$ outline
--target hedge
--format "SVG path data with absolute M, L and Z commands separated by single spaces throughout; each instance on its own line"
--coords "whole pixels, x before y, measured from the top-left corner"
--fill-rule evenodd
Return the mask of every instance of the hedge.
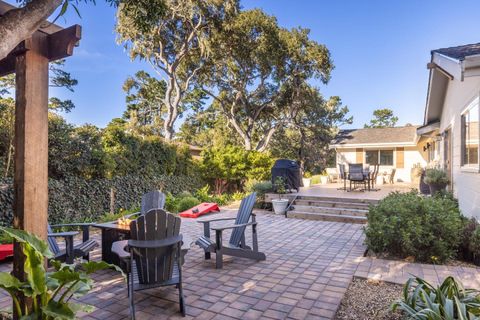
M 108 179 L 87 180 L 77 177 L 68 177 L 62 180 L 49 180 L 49 223 L 93 221 L 97 220 L 106 213 L 110 211 L 111 190 L 114 189 L 114 210 L 136 208 L 140 206 L 142 194 L 148 191 L 158 189 L 171 193 L 175 195 L 185 191 L 193 192 L 203 186 L 203 182 L 199 177 L 185 176 L 161 175 L 156 177 L 144 176 L 125 176 Z M 0 225 L 11 225 L 13 218 L 13 187 L 11 179 L 0 183 Z

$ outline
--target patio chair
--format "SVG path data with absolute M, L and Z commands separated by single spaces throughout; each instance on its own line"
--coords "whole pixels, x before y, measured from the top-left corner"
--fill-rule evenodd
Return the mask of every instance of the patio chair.
M 124 216 L 127 218 L 134 218 L 137 216 L 142 215 L 151 210 L 152 209 L 164 209 L 166 198 L 165 194 L 158 190 L 154 190 L 144 194 L 142 197 L 141 204 L 141 210 L 138 212 L 132 213 Z
M 329 182 L 336 182 L 338 180 L 339 176 L 337 169 L 338 168 L 326 168 L 326 174 L 327 172 Z
M 71 224 L 62 224 L 52 225 L 48 224 L 47 228 L 48 234 L 48 243 L 50 249 L 55 256 L 55 260 L 63 261 L 69 264 L 73 263 L 75 258 L 83 257 L 85 260 L 89 260 L 89 252 L 99 246 L 98 242 L 92 239 L 89 239 L 89 227 L 92 225 L 88 223 L 73 223 Z M 65 227 L 81 227 L 82 231 L 82 243 L 74 245 L 74 238 L 78 233 L 77 231 L 53 232 L 53 228 L 62 228 Z M 65 249 L 60 249 L 58 244 L 56 238 L 63 238 L 65 241 Z
M 390 185 L 391 184 L 394 184 L 394 181 L 396 172 L 396 168 L 392 168 L 391 171 L 388 176 L 389 180 Z
M 175 285 L 179 292 L 179 298 L 180 310 L 183 316 L 185 316 L 185 308 L 182 284 L 182 275 L 181 248 L 183 237 L 179 232 L 181 222 L 180 218 L 161 209 L 153 209 L 139 217 L 130 223 L 131 238 L 128 242 L 128 248 L 130 252 L 130 261 L 128 281 L 128 289 L 131 318 L 135 320 L 135 311 L 134 292 L 149 289 L 165 286 Z
M 349 191 L 352 191 L 352 183 L 355 189 L 357 185 L 362 184 L 363 184 L 364 187 L 363 192 L 367 187 L 367 178 L 364 172 L 363 168 L 363 164 L 349 164 L 349 168 L 348 179 L 350 182 L 350 187 Z
M 257 230 L 256 231 L 257 224 L 255 216 L 252 212 L 256 198 L 256 193 L 253 193 L 242 200 L 236 218 L 225 218 L 197 221 L 203 224 L 204 230 L 204 235 L 199 238 L 195 243 L 205 251 L 205 260 L 211 259 L 211 253 L 216 253 L 216 268 L 220 270 L 223 266 L 223 255 L 227 255 L 236 257 L 247 258 L 259 261 L 266 260 L 265 254 L 258 251 Z M 252 226 L 252 231 L 253 249 L 245 244 L 245 231 L 247 226 Z M 220 227 L 210 227 L 210 223 L 214 222 L 233 220 L 236 222 L 232 225 Z M 222 236 L 223 230 L 232 229 L 231 237 L 228 244 L 224 247 Z M 215 242 L 210 239 L 210 229 L 215 230 Z M 249 221 L 251 216 L 251 223 Z
M 339 171 L 339 179 L 343 181 L 343 187 L 337 189 L 337 190 L 341 190 L 346 191 L 346 179 L 345 164 L 340 164 L 338 165 Z

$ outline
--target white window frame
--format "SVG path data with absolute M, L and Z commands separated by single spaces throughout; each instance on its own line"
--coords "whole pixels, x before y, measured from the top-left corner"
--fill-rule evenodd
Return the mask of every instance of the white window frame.
M 462 111 L 460 117 L 460 158 L 461 170 L 467 172 L 471 172 L 480 173 L 480 138 L 477 146 L 478 158 L 478 164 L 464 164 L 465 156 L 464 152 L 465 152 L 464 148 L 466 144 L 465 138 L 464 125 L 464 116 L 472 109 L 477 106 L 479 110 L 478 113 L 478 119 L 477 119 L 479 127 L 479 135 L 480 133 L 480 96 L 478 93 L 474 98 L 470 100 L 466 107 Z
M 367 162 L 367 158 L 366 154 L 367 152 L 376 151 L 377 153 L 378 158 L 379 166 L 384 167 L 396 167 L 396 149 L 394 148 L 373 148 L 371 149 L 364 149 L 364 153 L 363 157 L 364 161 L 364 164 L 368 164 Z M 391 165 L 388 165 L 380 164 L 380 155 L 381 151 L 392 151 L 393 155 L 392 160 L 393 161 Z

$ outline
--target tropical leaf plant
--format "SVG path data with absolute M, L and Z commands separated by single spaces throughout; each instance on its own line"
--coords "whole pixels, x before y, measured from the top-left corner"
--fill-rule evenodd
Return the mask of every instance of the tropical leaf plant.
M 421 278 L 410 278 L 404 286 L 402 300 L 397 301 L 391 306 L 394 311 L 398 309 L 403 310 L 409 319 L 422 320 L 467 320 L 480 319 L 480 292 L 472 289 L 465 289 L 462 284 L 450 276 L 445 279 L 442 284 L 436 287 Z
M 90 277 L 91 274 L 101 270 L 112 268 L 124 274 L 118 267 L 102 261 L 98 262 L 92 261 L 75 264 L 67 264 L 54 260 L 49 260 L 53 270 L 48 272 L 45 268 L 45 259 L 50 259 L 54 257 L 46 242 L 40 239 L 34 235 L 22 230 L 0 227 L 0 231 L 14 238 L 19 243 L 25 256 L 24 271 L 26 276 L 24 280 L 19 279 L 7 272 L 0 272 L 0 288 L 6 291 L 12 298 L 15 311 L 20 319 L 63 320 L 76 319 L 76 313 L 81 310 L 87 312 L 92 310 L 91 306 L 73 302 L 71 298 L 77 298 L 86 294 L 93 288 L 94 282 Z M 33 300 L 31 305 L 22 306 L 20 298 L 22 295 Z

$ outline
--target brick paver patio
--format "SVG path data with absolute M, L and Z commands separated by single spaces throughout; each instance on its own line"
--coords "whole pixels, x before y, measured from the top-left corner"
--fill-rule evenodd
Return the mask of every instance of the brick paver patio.
M 330 319 L 334 314 L 357 268 L 358 260 L 364 253 L 362 226 L 340 223 L 289 219 L 271 214 L 262 213 L 257 216 L 258 220 L 259 248 L 268 255 L 265 262 L 257 262 L 246 259 L 226 257 L 223 270 L 215 270 L 214 259 L 205 262 L 202 249 L 193 245 L 186 257 L 184 268 L 184 287 L 187 309 L 187 318 L 206 319 L 286 319 Z M 126 286 L 121 277 L 113 272 L 109 271 L 94 276 L 97 283 L 95 290 L 83 298 L 84 302 L 94 305 L 98 309 L 82 318 L 86 319 L 127 319 L 129 314 Z M 166 287 L 136 293 L 137 319 L 156 319 L 181 318 L 179 311 L 177 290 L 173 287 Z M 194 239 L 202 232 L 201 226 L 193 220 L 183 219 L 182 224 L 182 232 Z M 2 295 L 0 299 L 0 306 L 4 308 L 10 305 L 9 297 Z M 218 213 L 218 216 L 234 216 L 236 211 Z M 1 269 L 8 270 L 12 265 L 4 264 Z M 98 249 L 93 256 L 98 259 L 99 253 Z
M 430 264 L 412 263 L 401 261 L 396 261 L 381 259 L 375 259 L 368 257 L 358 258 L 359 264 L 354 276 L 365 278 L 401 284 L 404 284 L 411 276 L 417 276 L 425 279 L 433 284 L 440 284 L 447 276 L 452 276 L 461 281 L 466 288 L 472 288 L 480 290 L 480 268 L 461 266 L 434 265 Z
M 266 253 L 267 261 L 259 262 L 239 258 L 225 257 L 224 269 L 215 270 L 214 259 L 205 262 L 201 249 L 193 244 L 187 255 L 184 270 L 184 289 L 187 307 L 187 319 L 330 319 L 334 316 L 342 298 L 354 276 L 403 284 L 411 274 L 425 277 L 428 281 L 438 282 L 449 275 L 457 276 L 469 287 L 480 288 L 479 269 L 456 266 L 436 266 L 362 257 L 366 249 L 363 243 L 364 238 L 361 225 L 319 221 L 290 219 L 260 212 L 257 217 L 260 250 Z M 93 276 L 97 283 L 94 290 L 81 300 L 96 307 L 95 311 L 87 315 L 82 315 L 82 319 L 129 319 L 129 312 L 126 285 L 122 277 L 112 271 L 106 271 Z M 177 290 L 172 286 L 135 293 L 138 319 L 180 319 Z M 193 240 L 202 233 L 202 226 L 193 219 L 182 219 L 182 233 Z M 1 292 L 0 297 L 0 308 L 4 309 L 10 307 L 10 298 Z M 234 216 L 237 212 L 226 210 L 215 217 Z M 0 271 L 11 271 L 11 263 L 0 265 Z M 92 254 L 93 259 L 100 259 L 100 249 Z M 225 241 L 230 236 L 225 233 Z M 250 238 L 247 230 L 247 243 Z

